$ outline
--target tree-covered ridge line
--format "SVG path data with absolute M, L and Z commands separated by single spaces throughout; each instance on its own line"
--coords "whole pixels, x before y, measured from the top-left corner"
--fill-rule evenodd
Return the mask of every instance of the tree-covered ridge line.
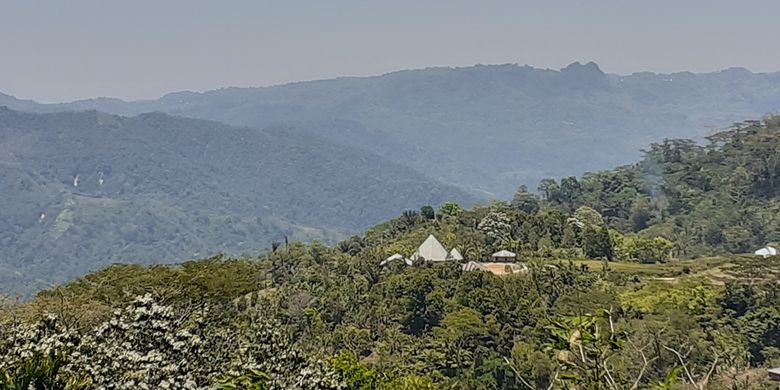
M 0 97 L 0 103 L 28 111 L 78 111 L 92 109 L 129 116 L 154 111 L 256 128 L 282 125 L 305 129 L 310 133 L 378 155 L 392 155 L 396 161 L 430 176 L 466 189 L 483 191 L 492 197 L 507 198 L 521 182 L 535 188 L 541 179 L 607 169 L 639 159 L 639 149 L 654 141 L 668 137 L 699 139 L 715 128 L 780 110 L 780 72 L 756 73 L 737 68 L 702 74 L 683 72 L 668 74 L 641 72 L 628 75 L 605 74 L 595 63 L 574 63 L 562 69 L 542 69 L 514 64 L 430 68 L 395 72 L 373 77 L 348 77 L 259 88 L 226 88 L 200 93 L 184 91 L 172 93 L 158 99 L 131 102 L 101 98 L 62 104 L 46 105 Z
M 668 261 L 674 257 L 685 258 L 735 253 L 750 253 L 766 244 L 780 242 L 780 152 L 780 118 L 769 117 L 764 120 L 741 123 L 708 138 L 708 143 L 701 145 L 689 140 L 667 140 L 650 145 L 640 162 L 611 170 L 589 173 L 580 178 L 544 179 L 535 194 L 522 184 L 510 202 L 497 201 L 465 210 L 453 203 L 446 203 L 437 211 L 427 205 L 419 211 L 408 210 L 399 217 L 369 230 L 365 236 L 355 236 L 339 245 L 343 250 L 356 255 L 365 246 L 382 248 L 385 256 L 397 253 L 409 256 L 427 234 L 435 233 L 447 247 L 459 247 L 467 259 L 480 260 L 501 249 L 509 249 L 526 257 L 559 258 L 588 258 L 651 263 Z
M 773 118 L 741 125 L 716 135 L 708 145 L 669 140 L 652 146 L 639 164 L 545 184 L 542 197 L 521 188 L 512 200 L 465 208 L 452 201 L 408 212 L 334 246 L 290 242 L 260 256 L 238 259 L 219 257 L 171 266 L 116 265 L 53 289 L 40 292 L 33 301 L 6 307 L 0 328 L 0 387 L 48 380 L 63 389 L 162 387 L 178 388 L 505 389 L 741 389 L 772 388 L 765 369 L 780 364 L 780 304 L 776 298 L 780 258 L 758 259 L 724 243 L 692 242 L 687 227 L 710 223 L 711 216 L 724 231 L 750 227 L 741 219 L 720 218 L 702 205 L 717 205 L 722 212 L 735 215 L 777 203 L 771 152 L 780 139 L 779 123 Z M 431 233 L 447 247 L 458 247 L 466 259 L 479 260 L 500 249 L 512 249 L 528 267 L 529 273 L 498 276 L 488 272 L 465 272 L 457 262 L 378 265 L 391 253 L 410 254 Z M 740 186 L 729 186 L 742 167 Z M 699 258 L 717 252 L 721 257 Z M 159 365 L 171 371 L 151 370 Z
M 98 112 L 35 114 L 15 111 L 0 107 L 0 256 L 0 292 L 26 295 L 51 285 L 61 283 L 116 262 L 129 263 L 178 262 L 222 252 L 234 254 L 257 253 L 285 240 L 333 242 L 401 212 L 408 204 L 437 203 L 450 198 L 470 203 L 478 198 L 381 157 L 291 129 L 273 128 L 262 130 L 233 127 L 214 122 L 152 113 L 127 118 Z
M 711 253 L 746 253 L 769 243 L 780 241 L 780 152 L 780 117 L 769 117 L 762 121 L 752 121 L 736 124 L 730 129 L 707 137 L 707 143 L 702 145 L 689 140 L 666 140 L 651 145 L 644 153 L 644 158 L 638 163 L 613 170 L 587 174 L 583 178 L 566 177 L 559 182 L 549 179 L 542 181 L 539 191 L 548 202 L 569 210 L 586 205 L 599 211 L 609 226 L 623 233 L 634 232 L 646 237 L 661 236 L 676 242 L 678 255 L 690 257 Z
M 630 388 L 635 381 L 640 388 L 665 385 L 686 387 L 686 368 L 699 388 L 755 388 L 764 382 L 761 367 L 776 361 L 778 320 L 767 322 L 768 314 L 780 319 L 774 297 L 774 280 L 762 282 L 758 275 L 780 271 L 777 260 L 727 259 L 741 266 L 734 270 L 734 280 L 723 288 L 699 277 L 680 277 L 677 283 L 657 282 L 636 275 L 612 272 L 607 267 L 589 270 L 559 261 L 530 261 L 530 274 L 499 277 L 486 272 L 462 272 L 458 264 L 426 265 L 395 269 L 379 268 L 373 259 L 346 254 L 335 248 L 294 244 L 258 259 L 217 258 L 174 266 L 115 266 L 60 288 L 40 293 L 35 301 L 4 312 L 0 349 L 6 377 L 17 381 L 26 366 L 36 365 L 45 379 L 46 359 L 61 360 L 58 378 L 64 382 L 85 383 L 84 390 L 102 385 L 128 388 L 143 383 L 150 387 L 191 388 L 238 386 L 259 377 L 269 388 L 413 389 L 417 388 L 498 389 L 531 388 Z M 608 369 L 611 379 L 604 379 L 602 366 Z M 150 369 L 161 364 L 173 371 Z M 187 367 L 172 363 L 186 358 Z M 675 352 L 683 354 L 683 365 Z M 586 354 L 581 358 L 580 343 Z

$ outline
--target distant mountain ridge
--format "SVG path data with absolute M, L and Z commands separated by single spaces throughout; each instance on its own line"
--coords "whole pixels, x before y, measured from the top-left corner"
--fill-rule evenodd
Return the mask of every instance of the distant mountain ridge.
M 190 92 L 170 93 L 156 100 L 128 102 L 105 98 L 61 104 L 18 107 L 23 110 L 48 111 L 93 109 L 127 115 L 156 111 L 250 127 L 290 126 L 318 134 L 333 141 L 385 156 L 444 182 L 483 192 L 489 196 L 508 197 L 521 182 L 533 187 L 541 178 L 580 174 L 586 171 L 604 169 L 633 161 L 639 157 L 639 150 L 651 142 L 664 138 L 700 138 L 713 129 L 780 110 L 780 73 L 752 73 L 739 67 L 701 75 L 688 72 L 665 74 L 643 72 L 626 75 L 605 74 L 595 63 L 574 63 L 560 70 L 540 69 L 512 64 L 400 71 L 372 77 L 348 77 L 257 88 L 227 88 L 200 93 Z
M 28 292 L 75 277 L 114 262 L 174 262 L 223 251 L 235 254 L 269 249 L 272 241 L 297 240 L 321 240 L 331 242 L 399 214 L 403 210 L 450 200 L 471 204 L 478 198 L 381 157 L 291 129 L 254 129 L 233 127 L 216 122 L 151 113 L 128 118 L 94 111 L 42 114 L 20 112 L 0 107 L 0 202 L 0 291 Z

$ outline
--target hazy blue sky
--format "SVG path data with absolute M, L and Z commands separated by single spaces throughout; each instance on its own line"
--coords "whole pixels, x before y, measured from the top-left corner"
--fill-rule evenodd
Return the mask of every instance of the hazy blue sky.
M 413 0 L 371 1 L 324 0 L 308 1 L 90 0 L 0 0 L 0 91 L 45 102 L 100 96 L 149 99 L 176 90 L 202 90 L 228 86 L 257 86 L 346 75 L 373 75 L 395 70 L 433 66 L 464 66 L 479 63 L 517 63 L 558 69 L 574 61 L 597 61 L 606 72 L 623 73 L 645 70 L 667 72 L 683 70 L 710 71 L 739 65 L 755 71 L 780 71 L 780 50 L 776 50 L 780 33 L 780 0 L 635 0 L 437 1 Z

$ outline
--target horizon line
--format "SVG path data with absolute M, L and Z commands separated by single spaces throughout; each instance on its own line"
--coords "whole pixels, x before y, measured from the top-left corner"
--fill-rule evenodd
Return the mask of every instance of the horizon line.
M 630 73 L 618 73 L 604 72 L 596 61 L 575 61 L 561 68 L 539 67 L 527 64 L 521 65 L 517 62 L 495 63 L 476 63 L 469 65 L 458 66 L 448 65 L 435 65 L 423 67 L 393 70 L 380 73 L 374 73 L 362 75 L 344 75 L 329 77 L 293 80 L 262 85 L 230 85 L 200 89 L 185 89 L 169 91 L 155 97 L 141 98 L 132 98 L 112 96 L 95 96 L 55 101 L 50 101 L 7 93 L 0 89 L 0 95 L 4 95 L 20 101 L 24 101 L 44 105 L 64 105 L 97 100 L 112 100 L 129 103 L 153 102 L 170 95 L 191 93 L 196 94 L 202 94 L 231 89 L 257 89 L 274 88 L 306 83 L 324 82 L 347 79 L 365 79 L 382 77 L 399 73 L 443 69 L 456 70 L 481 67 L 515 66 L 521 68 L 530 68 L 535 70 L 560 72 L 569 66 L 594 64 L 600 71 L 606 75 L 627 77 L 641 74 L 670 75 L 688 73 L 696 75 L 706 75 L 720 73 L 727 71 L 745 71 L 755 75 L 780 73 L 780 69 L 771 71 L 755 71 L 743 66 L 733 66 L 709 71 L 697 72 L 685 70 L 670 72 L 659 72 L 648 70 L 634 71 Z

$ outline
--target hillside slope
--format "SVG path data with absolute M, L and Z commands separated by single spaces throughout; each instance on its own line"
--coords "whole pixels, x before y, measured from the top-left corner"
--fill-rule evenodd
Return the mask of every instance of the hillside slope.
M 170 388 L 171 379 L 197 389 L 227 388 L 433 390 L 510 390 L 523 388 L 592 389 L 637 387 L 773 389 L 767 368 L 774 367 L 780 342 L 780 305 L 776 299 L 780 259 L 733 253 L 780 238 L 780 117 L 770 117 L 762 121 L 749 121 L 709 137 L 707 146 L 680 139 L 654 143 L 639 163 L 561 181 L 544 180 L 544 198 L 519 190 L 512 201 L 462 208 L 450 202 L 437 209 L 411 210 L 336 245 L 293 243 L 255 258 L 234 259 L 222 256 L 170 266 L 116 265 L 40 293 L 29 303 L 0 306 L 0 347 L 0 378 L 18 378 L 32 371 L 42 380 L 85 378 L 86 388 Z M 433 234 L 446 249 L 457 247 L 468 262 L 451 261 L 382 262 L 393 253 L 409 256 Z M 521 264 L 477 264 L 499 250 L 512 250 Z M 45 369 L 51 361 L 64 361 L 62 371 Z
M 232 253 L 253 252 L 269 248 L 271 241 L 320 239 L 330 241 L 371 225 L 412 206 L 438 204 L 450 198 L 472 203 L 474 197 L 374 155 L 290 130 L 258 130 L 236 128 L 209 121 L 172 117 L 158 112 L 129 118 L 94 112 L 43 114 L 22 113 L 0 107 L 0 196 L 2 204 L 0 219 L 0 291 L 30 292 L 52 283 L 60 282 L 113 262 L 172 262 L 220 251 Z
M 47 111 L 91 109 L 124 114 L 161 111 L 177 115 L 214 120 L 235 125 L 258 127 L 281 125 L 306 129 L 334 141 L 386 156 L 435 178 L 467 188 L 478 189 L 498 197 L 508 197 L 520 182 L 534 188 L 541 178 L 580 174 L 587 171 L 605 169 L 636 160 L 642 147 L 663 138 L 701 138 L 712 131 L 746 119 L 757 118 L 780 109 L 780 73 L 755 74 L 741 68 L 703 74 L 684 72 L 671 74 L 637 73 L 630 75 L 605 74 L 593 63 L 583 64 L 575 63 L 559 71 L 512 65 L 477 66 L 462 68 L 435 68 L 397 72 L 375 77 L 347 78 L 296 83 L 264 88 L 229 88 L 201 93 L 183 92 L 169 94 L 157 100 L 130 102 L 104 98 L 57 105 L 29 106 L 29 102 L 20 102 L 21 108 Z

